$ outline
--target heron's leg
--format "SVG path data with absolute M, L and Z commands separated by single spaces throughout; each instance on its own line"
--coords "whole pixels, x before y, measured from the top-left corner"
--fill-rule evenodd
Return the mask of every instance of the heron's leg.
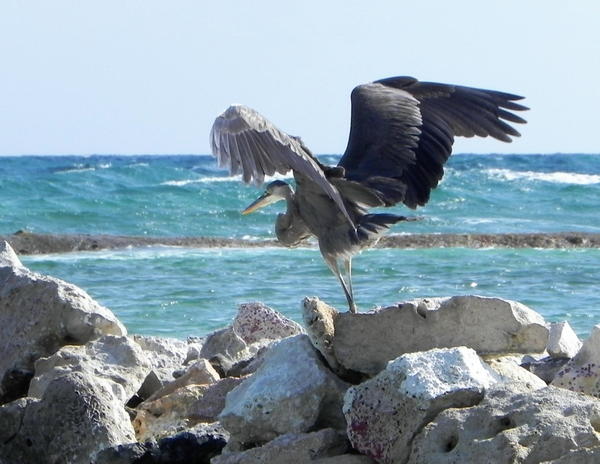
M 325 258 L 326 263 L 334 275 L 337 277 L 340 282 L 346 297 L 349 307 L 350 312 L 354 313 L 358 312 L 355 303 L 354 305 L 353 297 L 351 291 L 349 291 L 345 281 L 342 275 L 339 270 L 337 259 L 333 258 L 329 259 L 330 258 Z
M 353 301 L 354 301 L 353 291 L 352 278 L 352 267 L 351 263 L 352 259 L 350 258 L 344 261 L 346 275 L 348 280 L 348 283 L 349 291 Z

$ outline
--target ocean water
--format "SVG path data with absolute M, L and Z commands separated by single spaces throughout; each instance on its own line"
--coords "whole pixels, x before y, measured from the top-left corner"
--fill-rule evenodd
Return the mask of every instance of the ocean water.
M 74 233 L 162 236 L 214 236 L 261 239 L 273 237 L 273 223 L 280 206 L 276 204 L 247 217 L 239 212 L 261 192 L 255 186 L 246 186 L 217 167 L 212 156 L 175 156 L 36 156 L 0 157 L 0 235 L 22 230 L 40 233 Z M 29 268 L 75 283 L 117 314 L 132 333 L 174 336 L 201 335 L 227 324 L 236 313 L 239 302 L 262 301 L 299 321 L 301 298 L 315 295 L 344 310 L 345 300 L 336 279 L 329 273 L 316 249 L 191 249 L 168 247 L 150 247 L 124 250 L 21 257 Z M 375 249 L 364 252 L 354 260 L 353 275 L 355 295 L 361 311 L 417 297 L 476 294 L 509 298 L 525 303 L 551 321 L 568 320 L 583 337 L 600 319 L 600 249 L 567 250 L 434 248 L 430 249 Z M 396 225 L 392 233 L 479 233 L 579 231 L 600 233 L 600 155 L 561 154 L 551 155 L 489 155 L 453 155 L 447 165 L 445 177 L 426 207 L 413 211 L 397 206 L 393 212 L 418 215 L 421 221 Z M 321 160 L 333 164 L 339 157 L 325 154 Z

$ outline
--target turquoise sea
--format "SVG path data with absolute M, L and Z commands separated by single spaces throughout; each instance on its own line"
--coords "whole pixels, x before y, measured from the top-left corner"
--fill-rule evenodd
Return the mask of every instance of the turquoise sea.
M 151 156 L 98 156 L 32 156 L 0 157 L 0 235 L 22 230 L 40 233 L 70 233 L 169 236 L 213 236 L 260 239 L 273 237 L 273 222 L 282 205 L 274 205 L 246 217 L 239 213 L 260 191 L 225 175 L 211 156 L 193 155 Z M 242 302 L 262 301 L 299 321 L 301 298 L 315 295 L 345 311 L 345 300 L 337 282 L 325 267 L 316 248 L 189 249 L 170 247 L 152 247 L 134 249 L 21 257 L 29 268 L 75 283 L 117 314 L 131 332 L 169 336 L 202 335 L 229 322 Z M 583 337 L 600 319 L 600 249 L 496 249 L 434 248 L 430 249 L 373 249 L 355 258 L 353 273 L 356 299 L 361 310 L 419 297 L 473 294 L 510 298 L 529 305 L 550 321 L 568 320 Z M 600 233 L 600 155 L 565 154 L 547 155 L 463 155 L 451 156 L 444 179 L 427 206 L 414 212 L 397 206 L 395 212 L 418 215 L 421 221 L 396 225 L 392 233 L 479 233 L 579 231 Z M 339 156 L 323 155 L 320 160 L 334 164 Z

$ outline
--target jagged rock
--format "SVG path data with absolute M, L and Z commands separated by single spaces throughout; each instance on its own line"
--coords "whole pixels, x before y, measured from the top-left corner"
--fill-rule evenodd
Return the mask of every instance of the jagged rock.
M 260 350 L 280 339 L 303 333 L 303 329 L 296 323 L 261 303 L 250 303 L 240 305 L 238 312 L 231 326 L 215 331 L 207 337 L 200 351 L 200 357 L 208 359 L 220 369 L 224 375 L 234 375 L 239 373 L 246 365 L 250 363 Z
M 364 455 L 350 454 L 341 455 L 319 459 L 313 461 L 309 461 L 313 464 L 374 464 L 377 462 L 372 459 Z
M 574 450 L 569 451 L 569 452 L 557 459 L 553 459 L 552 461 L 546 461 L 540 464 L 594 464 L 600 462 L 600 447 L 596 447 L 594 448 L 586 448 Z
M 444 410 L 415 437 L 408 461 L 409 464 L 433 463 L 437 464 L 491 462 L 495 464 L 524 463 L 536 463 L 555 460 L 575 449 L 600 447 L 600 403 L 595 399 L 557 388 L 551 387 L 530 391 L 514 393 L 511 385 L 499 385 L 487 391 L 484 401 L 470 408 Z
M 184 361 L 184 366 L 194 362 L 201 357 L 200 354 L 201 350 L 206 338 L 204 337 L 189 336 L 187 339 L 188 348 L 186 357 Z
M 173 372 L 182 367 L 187 357 L 189 347 L 186 342 L 172 338 L 160 337 L 137 335 L 133 335 L 133 340 L 140 345 L 151 365 L 152 369 L 163 386 L 174 380 Z
M 206 339 L 200 352 L 200 357 L 210 360 L 224 375 L 228 375 L 228 372 L 237 364 L 241 362 L 249 362 L 263 345 L 259 344 L 247 345 L 243 339 L 236 334 L 232 327 L 228 327 L 211 333 Z
M 335 333 L 335 320 L 339 313 L 336 309 L 328 305 L 317 298 L 306 297 L 303 301 L 303 318 L 307 333 L 313 345 L 323 356 L 333 371 L 344 376 L 345 370 L 337 361 L 333 348 L 333 340 Z
M 548 353 L 553 357 L 558 358 L 572 358 L 577 354 L 581 347 L 582 343 L 570 326 L 568 322 L 551 323 L 547 349 Z
M 500 380 L 499 376 L 479 358 L 474 350 L 464 347 L 447 349 L 434 349 L 424 352 L 406 354 L 389 363 L 386 369 L 373 378 L 359 385 L 349 388 L 345 396 L 343 409 L 347 423 L 347 434 L 354 448 L 381 463 L 400 463 L 406 460 L 414 434 L 445 408 L 472 406 L 483 398 L 484 390 Z
M 584 342 L 577 355 L 563 366 L 552 381 L 552 385 L 578 392 L 585 393 L 596 397 L 600 397 L 600 324 L 593 327 L 590 335 Z
M 530 359 L 522 363 L 521 366 L 542 379 L 546 384 L 550 384 L 557 374 L 569 360 L 568 358 L 555 358 L 548 356 L 538 359 Z
M 66 462 L 73 464 L 88 464 L 97 452 L 107 447 L 134 441 L 135 438 L 129 417 L 120 401 L 116 400 L 108 383 L 101 379 L 91 382 L 80 372 L 72 372 L 53 379 L 48 385 L 41 400 L 29 398 L 18 400 L 16 406 L 11 403 L 0 407 L 0 417 L 7 415 L 4 411 L 9 410 L 8 414 L 21 419 L 20 425 L 9 440 L 4 441 L 0 449 L 0 462 L 13 463 L 36 463 L 40 464 Z M 4 422 L 1 418 L 0 424 Z
M 528 370 L 520 366 L 517 358 L 509 356 L 503 356 L 499 357 L 495 356 L 484 357 L 485 362 L 497 373 L 498 373 L 504 382 L 517 382 L 525 384 L 531 389 L 544 388 L 548 384 L 542 379 Z
M 326 334 L 330 341 L 324 339 L 322 344 L 330 346 L 329 352 L 343 368 L 373 375 L 385 368 L 387 362 L 405 353 L 444 347 L 469 346 L 481 354 L 544 352 L 548 337 L 548 330 L 542 317 L 522 304 L 513 301 L 475 296 L 459 296 L 455 297 L 421 299 L 364 313 L 339 313 L 333 317 L 327 314 L 317 315 L 319 305 L 306 299 L 304 306 L 304 321 L 332 318 L 333 334 Z M 313 332 L 312 327 L 307 327 L 308 333 Z
M 236 334 L 245 341 L 248 345 L 265 340 L 277 340 L 304 333 L 304 331 L 300 325 L 284 316 L 280 313 L 259 302 L 241 304 L 237 314 L 232 324 L 232 327 Z
M 64 281 L 32 272 L 23 265 L 7 242 L 0 242 L 0 354 L 0 403 L 25 394 L 27 390 L 27 381 L 13 383 L 15 373 L 22 373 L 21 379 L 27 379 L 33 371 L 33 364 L 38 358 L 51 355 L 66 344 L 83 344 L 104 334 L 125 335 L 127 331 L 111 311 L 95 302 L 89 295 L 79 288 Z
M 291 433 L 282 435 L 262 446 L 239 452 L 224 454 L 213 459 L 211 464 L 261 464 L 265 463 L 274 464 L 304 464 L 326 462 L 319 459 L 344 454 L 350 447 L 344 434 L 331 428 L 327 428 L 311 433 Z
M 200 359 L 193 364 L 180 376 L 152 394 L 147 400 L 151 401 L 174 392 L 174 391 L 187 385 L 197 385 L 212 384 L 216 382 L 220 379 L 220 376 L 210 363 L 205 359 Z
M 203 422 L 214 422 L 224 407 L 227 393 L 243 381 L 239 378 L 225 378 L 213 384 L 195 385 L 187 385 L 157 399 L 145 401 L 138 406 L 136 416 L 133 423 L 137 438 L 141 441 L 168 436 Z
M 88 377 L 90 382 L 103 378 L 111 387 L 116 399 L 124 405 L 139 389 L 151 369 L 150 363 L 139 345 L 129 337 L 119 337 L 107 335 L 81 346 L 77 345 L 65 346 L 50 357 L 38 359 L 35 364 L 35 376 L 31 381 L 28 396 L 40 398 L 48 384 L 54 379 L 68 372 L 79 372 Z
M 344 422 L 341 410 L 342 395 L 347 386 L 325 367 L 306 335 L 298 335 L 278 342 L 268 351 L 260 368 L 227 395 L 225 407 L 220 416 L 221 422 L 231 434 L 233 439 L 243 443 L 254 442 L 266 442 L 281 434 L 306 432 L 317 425 L 343 427 Z
M 141 443 L 131 443 L 108 448 L 99 453 L 93 464 L 209 464 L 212 458 L 220 454 L 228 439 L 229 435 L 217 422 L 212 424 L 201 424 L 174 435 L 162 438 L 158 442 L 152 441 Z

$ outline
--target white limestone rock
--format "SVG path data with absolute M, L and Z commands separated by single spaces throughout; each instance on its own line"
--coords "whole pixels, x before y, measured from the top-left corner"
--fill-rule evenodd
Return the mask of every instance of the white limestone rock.
M 522 304 L 513 301 L 475 296 L 458 296 L 456 297 L 421 299 L 364 313 L 339 313 L 332 318 L 334 334 L 328 333 L 329 352 L 343 368 L 373 375 L 385 368 L 387 362 L 405 353 L 445 347 L 469 346 L 481 354 L 500 353 L 525 353 L 544 352 L 548 338 L 548 329 L 542 317 Z M 304 303 L 304 321 L 317 321 L 321 318 L 311 312 L 318 311 L 319 305 Z
M 96 454 L 104 448 L 134 441 L 135 437 L 129 417 L 120 401 L 116 399 L 108 382 L 102 379 L 92 382 L 80 372 L 72 372 L 53 379 L 48 385 L 41 399 L 26 398 L 0 407 L 0 424 L 4 422 L 2 418 L 6 413 L 20 418 L 20 423 L 14 434 L 0 445 L 0 463 L 50 463 L 67 462 L 71 464 L 88 464 L 93 461 Z
M 444 410 L 420 431 L 412 442 L 408 464 L 436 463 L 443 464 L 491 462 L 498 464 L 553 462 L 577 449 L 596 448 L 600 446 L 600 402 L 593 398 L 552 387 L 528 391 L 515 392 L 512 385 L 500 384 L 487 391 L 484 400 L 477 405 L 466 408 Z
M 0 245 L 0 354 L 0 381 L 14 370 L 23 370 L 32 371 L 35 360 L 52 354 L 62 346 L 69 344 L 82 344 L 106 334 L 121 336 L 126 335 L 126 330 L 111 311 L 95 302 L 88 294 L 79 288 L 64 281 L 32 272 L 24 267 L 8 243 L 3 241 Z M 0 400 L 7 393 L 0 383 Z
M 200 423 L 211 423 L 216 421 L 225 404 L 226 395 L 244 380 L 240 378 L 226 378 L 211 384 L 194 384 L 186 385 L 160 397 L 142 402 L 136 409 L 136 415 L 133 424 L 137 439 L 143 441 L 165 437 L 185 430 Z
M 155 392 L 148 398 L 148 401 L 152 401 L 161 397 L 172 393 L 178 389 L 190 385 L 209 385 L 217 382 L 220 378 L 218 373 L 206 359 L 200 359 L 186 369 L 186 371 L 179 377 Z
M 274 464 L 312 464 L 326 461 L 320 459 L 340 455 L 349 449 L 347 438 L 342 433 L 330 428 L 309 433 L 291 433 L 282 435 L 263 445 L 245 451 L 223 454 L 211 460 L 211 464 L 261 464 L 265 463 Z
M 546 388 L 547 384 L 544 380 L 519 365 L 520 358 L 516 358 L 513 356 L 487 356 L 483 358 L 487 364 L 499 375 L 504 383 L 521 383 L 532 389 Z
M 54 379 L 70 372 L 79 372 L 88 378 L 90 383 L 103 379 L 110 387 L 117 401 L 124 405 L 138 390 L 151 369 L 151 364 L 138 344 L 129 337 L 118 337 L 107 335 L 82 346 L 76 345 L 65 346 L 50 357 L 39 359 L 35 364 L 35 375 L 30 384 L 28 396 L 41 398 L 50 382 Z
M 400 463 L 406 460 L 414 434 L 444 409 L 470 406 L 477 403 L 483 398 L 484 390 L 500 380 L 499 376 L 480 359 L 474 350 L 464 347 L 445 349 L 434 349 L 424 352 L 405 354 L 389 363 L 386 369 L 370 380 L 349 388 L 345 396 L 343 409 L 347 423 L 347 434 L 354 448 L 381 463 Z
M 555 358 L 573 358 L 578 352 L 582 346 L 582 342 L 575 333 L 568 322 L 565 321 L 551 324 L 547 348 L 548 353 Z
M 141 348 L 149 361 L 154 372 L 163 386 L 174 380 L 173 372 L 181 368 L 187 357 L 189 348 L 188 343 L 178 339 L 172 338 L 150 336 L 138 335 L 133 335 L 133 339 Z
M 230 433 L 233 439 L 243 443 L 266 442 L 281 434 L 305 432 L 318 425 L 343 428 L 344 424 L 341 408 L 342 396 L 347 386 L 322 364 L 318 354 L 305 334 L 280 340 L 266 353 L 264 361 L 257 371 L 227 395 L 225 407 L 220 416 L 220 421 Z
M 551 384 L 555 386 L 590 395 L 600 398 L 600 325 L 596 325 L 592 329 L 590 336 L 584 341 L 582 346 L 577 355 L 564 365 L 554 378 Z

